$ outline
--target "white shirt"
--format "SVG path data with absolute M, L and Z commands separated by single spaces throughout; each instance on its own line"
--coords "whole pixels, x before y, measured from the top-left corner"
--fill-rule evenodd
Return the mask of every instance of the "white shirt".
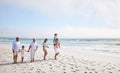
M 36 43 L 33 42 L 29 45 L 31 46 L 31 50 L 35 50 L 37 48 L 35 47 L 39 45 L 35 42 Z
M 43 48 L 45 51 L 47 47 L 47 43 L 43 43 Z
M 14 41 L 12 45 L 12 49 L 15 51 L 18 51 L 20 48 L 20 42 L 18 41 L 19 42 Z

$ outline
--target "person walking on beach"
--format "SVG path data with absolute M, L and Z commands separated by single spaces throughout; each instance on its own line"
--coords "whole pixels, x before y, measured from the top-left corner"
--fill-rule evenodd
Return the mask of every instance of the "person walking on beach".
M 25 51 L 24 46 L 23 44 L 22 49 L 20 49 L 21 55 L 21 63 L 23 63 L 24 59 L 24 55 Z
M 13 57 L 14 63 L 17 63 L 18 53 L 20 49 L 20 44 L 19 37 L 16 37 L 16 41 L 14 41 L 12 45 Z
M 28 52 L 30 51 L 31 58 L 31 62 L 34 62 L 35 51 L 38 49 L 38 45 L 35 38 L 33 38 L 33 42 L 31 43 L 29 47 Z
M 55 53 L 55 57 L 54 55 L 55 58 L 53 59 L 57 60 L 57 56 L 59 55 L 60 43 L 58 38 L 56 38 L 55 43 L 55 49 L 54 47 Z
M 46 60 L 46 57 L 48 53 L 47 50 L 47 48 L 49 48 L 47 45 L 47 43 L 48 39 L 45 39 L 43 43 L 43 47 L 44 55 L 44 60 Z
M 54 34 L 53 45 L 55 49 L 55 47 L 56 41 L 55 41 L 57 38 L 57 33 Z

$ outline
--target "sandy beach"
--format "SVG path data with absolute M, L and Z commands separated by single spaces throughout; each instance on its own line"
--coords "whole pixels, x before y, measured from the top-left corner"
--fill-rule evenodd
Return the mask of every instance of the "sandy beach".
M 43 51 L 41 46 L 39 46 L 39 48 L 36 52 L 35 58 L 35 62 L 30 63 L 30 53 L 26 52 L 25 54 L 25 58 L 24 63 L 20 63 L 21 59 L 20 54 L 19 52 L 18 60 L 18 64 L 13 64 L 13 58 L 11 46 L 10 44 L 0 44 L 0 73 L 120 73 L 120 56 L 114 57 L 116 56 L 108 56 L 88 53 L 80 52 L 82 53 L 68 51 L 61 48 L 61 50 L 60 55 L 59 55 L 57 60 L 54 60 L 54 51 L 51 46 L 51 49 L 48 49 L 48 54 L 47 59 L 45 62 L 43 59 Z M 26 46 L 25 44 L 25 50 L 28 50 L 28 45 Z

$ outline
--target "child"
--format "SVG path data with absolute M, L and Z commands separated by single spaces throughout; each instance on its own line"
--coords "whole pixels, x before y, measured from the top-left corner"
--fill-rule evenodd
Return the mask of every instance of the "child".
M 48 39 L 45 39 L 43 43 L 43 47 L 44 55 L 44 60 L 46 60 L 46 57 L 48 53 L 47 50 L 47 48 L 49 48 L 47 45 L 47 43 Z
M 24 46 L 23 44 L 21 51 L 20 49 L 21 55 L 21 62 L 22 64 L 24 59 L 24 55 L 25 49 L 24 51 Z
M 55 49 L 54 47 L 55 53 L 55 60 L 56 60 L 59 53 L 60 43 L 57 37 L 55 41 L 56 42 L 55 45 Z

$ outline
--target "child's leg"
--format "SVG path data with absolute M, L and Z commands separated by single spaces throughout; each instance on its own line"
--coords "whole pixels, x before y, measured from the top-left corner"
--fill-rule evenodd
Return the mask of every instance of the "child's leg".
M 33 61 L 34 63 L 34 59 L 33 57 Z
M 23 63 L 24 57 L 21 57 L 21 63 Z

